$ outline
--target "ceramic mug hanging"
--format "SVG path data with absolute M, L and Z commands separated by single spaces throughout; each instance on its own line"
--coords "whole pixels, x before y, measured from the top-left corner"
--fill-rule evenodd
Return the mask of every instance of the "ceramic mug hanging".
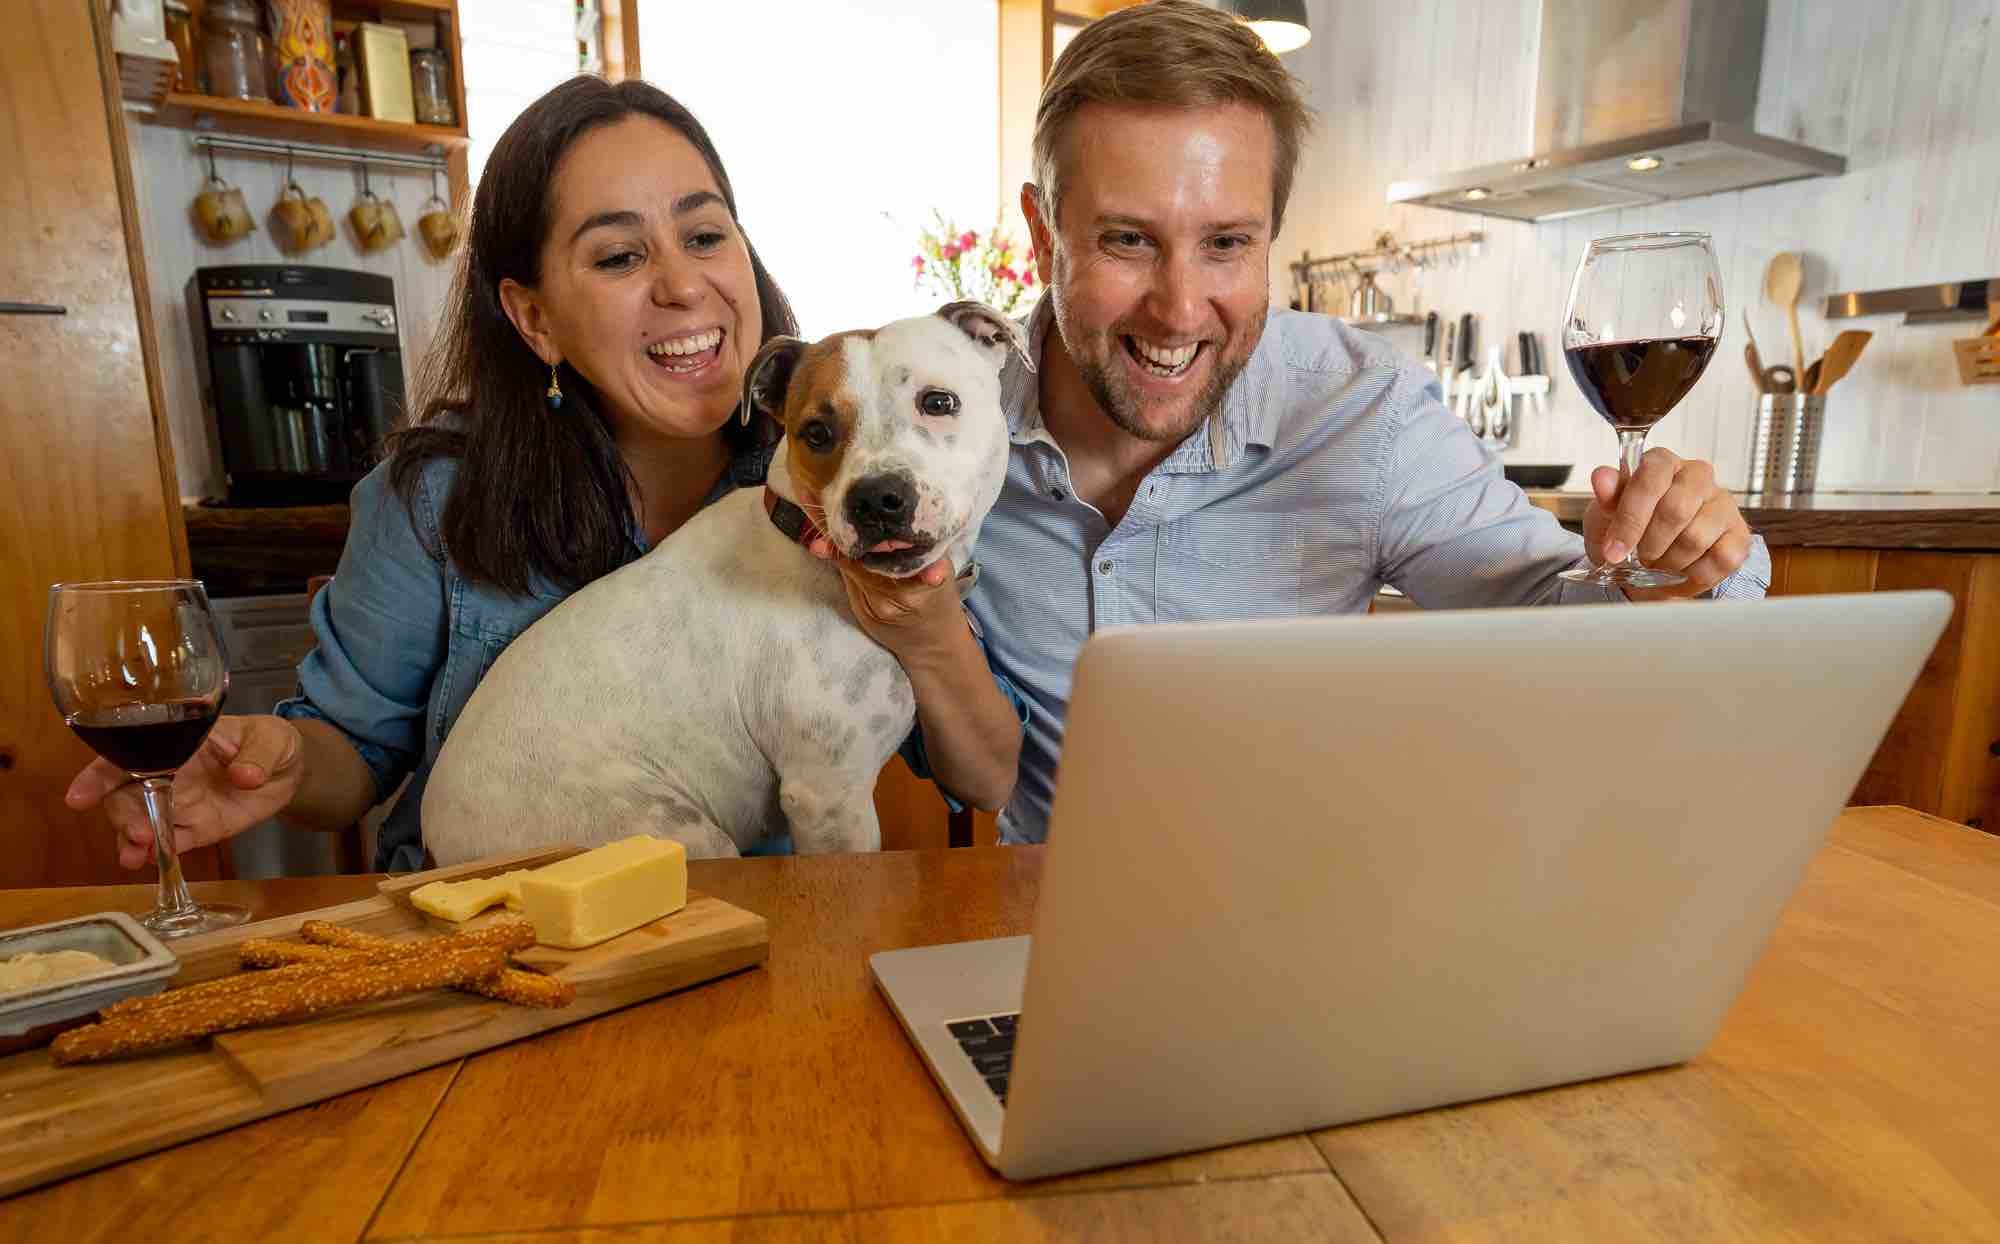
M 460 239 L 460 226 L 442 195 L 438 193 L 436 168 L 432 169 L 432 192 L 418 221 L 419 231 L 427 248 L 435 259 L 446 259 L 456 248 Z
M 199 229 L 209 241 L 220 244 L 233 242 L 254 231 L 255 225 L 241 191 L 220 178 L 215 167 L 213 150 L 209 154 L 209 175 L 193 203 L 193 211 Z

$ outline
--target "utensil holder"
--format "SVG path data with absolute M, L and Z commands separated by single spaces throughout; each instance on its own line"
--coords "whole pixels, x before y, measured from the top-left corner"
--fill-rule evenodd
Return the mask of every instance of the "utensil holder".
M 1763 394 L 1760 398 L 1751 436 L 1748 492 L 1768 494 L 1812 492 L 1816 479 L 1825 396 L 1800 394 Z
M 2000 384 L 2000 335 L 1986 335 L 1972 338 L 1959 339 L 1953 342 L 1960 382 L 1965 385 Z

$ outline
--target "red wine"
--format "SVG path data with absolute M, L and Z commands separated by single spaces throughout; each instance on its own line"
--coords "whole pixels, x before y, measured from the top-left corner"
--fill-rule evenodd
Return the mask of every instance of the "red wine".
M 156 704 L 127 705 L 105 710 L 92 710 L 70 715 L 65 722 L 84 742 L 105 759 L 131 773 L 142 776 L 166 775 L 176 770 L 196 753 L 220 713 L 220 702 L 176 701 Z
M 1567 366 L 1578 387 L 1594 409 L 1615 428 L 1622 430 L 1645 430 L 1669 413 L 1696 383 L 1712 356 L 1717 340 L 1705 337 L 1683 337 L 1600 344 L 1565 349 Z

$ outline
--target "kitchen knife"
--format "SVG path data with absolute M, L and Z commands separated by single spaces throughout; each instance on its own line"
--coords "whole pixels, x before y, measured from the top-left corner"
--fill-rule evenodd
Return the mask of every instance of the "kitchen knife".
M 1452 395 L 1454 387 L 1454 345 L 1456 338 L 1456 324 L 1446 320 L 1444 327 L 1442 346 L 1438 362 L 1441 391 L 1441 400 L 1448 408 L 1452 403 Z
M 1457 346 L 1458 355 L 1457 388 L 1459 392 L 1458 415 L 1470 423 L 1473 383 L 1473 364 L 1475 343 L 1475 326 L 1473 314 L 1468 312 L 1461 315 L 1459 322 Z

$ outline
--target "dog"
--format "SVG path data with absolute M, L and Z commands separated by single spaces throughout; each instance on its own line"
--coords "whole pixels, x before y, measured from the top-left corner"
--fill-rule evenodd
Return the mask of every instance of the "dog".
M 947 554 L 962 585 L 979 528 L 1004 483 L 1010 445 L 998 377 L 1008 357 L 1028 358 L 1018 326 L 981 303 L 954 302 L 931 314 L 807 343 L 787 336 L 767 341 L 746 372 L 742 418 L 763 409 L 784 425 L 763 489 L 742 489 L 704 509 L 655 549 L 572 595 L 505 648 L 452 728 L 422 795 L 423 842 L 440 865 L 567 841 L 591 847 L 640 832 L 675 839 L 697 857 L 733 856 L 788 829 L 798 853 L 878 850 L 881 838 L 871 795 L 880 770 L 906 737 L 915 718 L 913 689 L 897 660 L 856 626 L 838 570 L 804 548 L 821 527 L 839 554 L 884 577 L 908 577 Z

